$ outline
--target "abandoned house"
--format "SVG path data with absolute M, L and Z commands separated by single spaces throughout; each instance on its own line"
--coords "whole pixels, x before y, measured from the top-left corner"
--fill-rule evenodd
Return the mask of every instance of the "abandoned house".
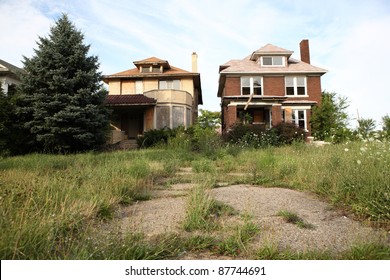
M 309 40 L 301 40 L 300 49 L 301 60 L 291 58 L 293 52 L 273 45 L 268 44 L 241 60 L 231 60 L 219 67 L 219 86 L 217 95 L 221 98 L 222 120 L 222 133 L 226 132 L 237 122 L 249 122 L 253 124 L 259 124 L 269 128 L 281 122 L 293 122 L 310 133 L 310 122 L 311 110 L 314 105 L 321 104 L 321 76 L 328 71 L 310 64 Z
M 202 103 L 202 95 L 200 75 L 197 71 L 197 53 L 192 53 L 192 72 L 187 71 L 170 65 L 168 61 L 153 57 L 134 62 L 135 68 L 114 74 L 104 76 L 103 81 L 108 84 L 109 90 L 105 103 L 113 112 L 111 121 L 112 133 L 111 143 L 116 143 L 128 139 L 134 139 L 138 136 L 151 129 L 174 128 L 181 126 L 188 127 L 196 121 L 198 114 L 198 105 Z

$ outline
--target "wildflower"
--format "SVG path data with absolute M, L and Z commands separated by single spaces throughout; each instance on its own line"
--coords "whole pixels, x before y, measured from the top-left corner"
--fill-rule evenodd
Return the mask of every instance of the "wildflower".
M 350 150 L 347 148 L 345 148 L 344 151 L 347 152 Z

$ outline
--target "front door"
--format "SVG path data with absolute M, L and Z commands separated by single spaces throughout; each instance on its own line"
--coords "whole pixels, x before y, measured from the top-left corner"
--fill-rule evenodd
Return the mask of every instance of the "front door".
M 122 118 L 121 129 L 125 131 L 125 133 L 129 139 L 135 139 L 140 134 L 142 134 L 143 130 L 143 115 L 139 114 L 133 114 L 135 115 L 131 115 L 123 116 Z

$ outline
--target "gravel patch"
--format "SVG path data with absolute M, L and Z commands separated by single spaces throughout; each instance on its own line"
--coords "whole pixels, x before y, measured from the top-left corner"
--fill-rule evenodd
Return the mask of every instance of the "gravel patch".
M 210 190 L 210 193 L 215 199 L 231 206 L 242 214 L 248 214 L 252 216 L 253 221 L 262 228 L 250 244 L 252 252 L 265 245 L 275 245 L 280 249 L 289 249 L 296 252 L 301 252 L 317 250 L 322 251 L 326 250 L 335 253 L 343 251 L 360 242 L 389 242 L 389 234 L 385 231 L 364 226 L 360 223 L 349 218 L 333 209 L 328 203 L 321 201 L 313 195 L 307 193 L 281 188 L 267 188 L 249 185 L 231 185 Z M 185 218 L 187 198 L 189 191 L 196 185 L 190 184 L 176 184 L 168 188 L 152 191 L 152 199 L 148 201 L 142 201 L 123 208 L 121 214 L 120 225 L 121 231 L 143 232 L 147 238 L 169 233 L 185 234 L 182 228 L 182 223 Z M 277 214 L 281 211 L 288 211 L 296 214 L 306 222 L 314 226 L 312 229 L 300 228 L 296 225 L 288 223 Z M 211 255 L 199 252 L 186 257 L 198 259 L 211 259 Z
M 242 213 L 246 213 L 253 215 L 254 219 L 262 229 L 261 232 L 254 241 L 254 246 L 260 247 L 266 244 L 276 244 L 279 248 L 284 249 L 288 248 L 297 251 L 302 252 L 310 250 L 329 250 L 333 252 L 339 252 L 348 249 L 352 245 L 362 242 L 372 241 L 373 242 L 386 240 L 386 232 L 363 226 L 358 222 L 351 219 L 331 209 L 330 205 L 317 199 L 313 195 L 288 189 L 278 188 L 266 188 L 244 185 L 235 185 L 227 187 L 215 189 L 211 191 L 212 195 L 218 200 L 230 205 Z M 314 225 L 314 229 L 299 228 L 297 225 L 286 223 L 283 218 L 278 216 L 278 213 L 284 210 L 295 213 L 308 223 Z

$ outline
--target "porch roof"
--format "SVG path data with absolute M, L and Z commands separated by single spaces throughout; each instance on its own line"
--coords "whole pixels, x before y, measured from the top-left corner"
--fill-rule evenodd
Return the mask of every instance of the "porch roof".
M 131 105 L 144 105 L 153 106 L 156 104 L 157 100 L 153 98 L 150 98 L 142 94 L 132 94 L 130 95 L 107 95 L 105 102 L 105 105 L 110 106 Z

